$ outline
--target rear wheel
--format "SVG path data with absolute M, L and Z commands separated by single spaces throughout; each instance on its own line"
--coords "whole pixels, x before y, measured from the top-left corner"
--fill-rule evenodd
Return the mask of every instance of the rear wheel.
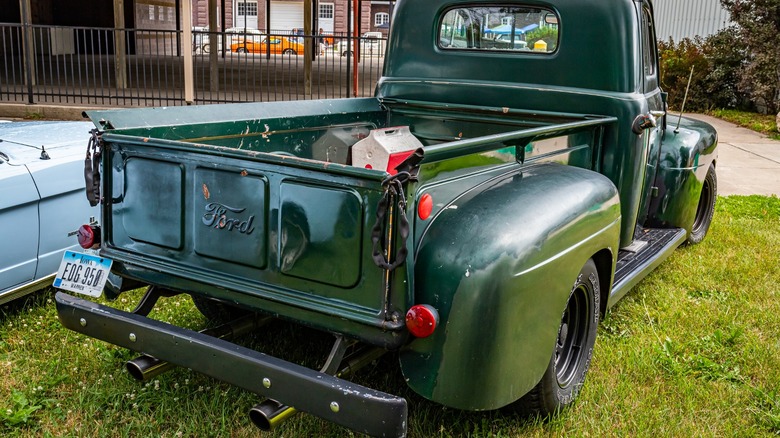
M 237 53 L 245 53 L 247 52 L 246 48 L 242 47 L 238 48 L 236 50 Z
M 687 241 L 690 244 L 700 243 L 705 237 L 707 233 L 713 217 L 715 204 L 717 196 L 717 178 L 714 164 L 711 164 L 706 175 L 703 185 L 694 221 L 689 235 Z
M 249 311 L 214 300 L 195 295 L 191 295 L 191 296 L 196 308 L 202 313 L 207 320 L 217 323 L 224 323 L 232 321 L 249 313 Z
M 283 50 L 282 54 L 287 55 L 297 55 L 297 52 L 293 49 L 288 49 L 290 48 Z
M 573 403 L 583 384 L 589 367 L 595 342 L 600 312 L 600 287 L 596 265 L 591 258 L 581 270 L 572 289 L 561 320 L 554 350 L 546 371 L 535 387 L 523 397 L 508 407 L 512 410 L 527 415 L 537 414 L 547 416 L 555 413 Z

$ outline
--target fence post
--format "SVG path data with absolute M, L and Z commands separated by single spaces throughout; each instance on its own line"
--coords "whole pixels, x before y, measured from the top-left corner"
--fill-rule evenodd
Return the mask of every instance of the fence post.
M 312 55 L 315 48 L 315 37 L 312 35 L 316 34 L 312 28 L 312 19 L 313 13 L 312 4 L 312 0 L 304 0 L 304 51 L 303 55 L 304 61 L 304 93 L 307 99 L 312 96 Z
M 35 76 L 32 71 L 35 69 L 34 56 L 34 49 L 31 34 L 33 30 L 31 26 L 32 22 L 31 17 L 31 0 L 20 0 L 22 29 L 23 35 L 23 53 L 25 68 L 27 86 L 28 104 L 34 104 L 33 91 Z
M 218 48 L 219 46 L 217 38 L 218 25 L 217 8 L 216 0 L 208 0 L 209 39 L 210 48 L 209 59 L 210 93 L 219 93 L 219 81 L 218 58 L 219 53 Z M 229 48 L 223 47 L 224 50 Z
M 122 89 L 127 88 L 126 64 L 126 44 L 124 6 L 124 0 L 114 0 L 114 41 L 115 63 L 116 84 L 117 88 Z
M 184 88 L 184 99 L 187 105 L 194 103 L 194 79 L 193 56 L 192 18 L 192 12 L 190 2 L 186 0 L 180 4 L 183 10 L 182 21 L 184 40 L 186 43 L 181 48 L 183 51 L 183 60 L 184 66 L 183 70 L 184 76 L 183 80 Z

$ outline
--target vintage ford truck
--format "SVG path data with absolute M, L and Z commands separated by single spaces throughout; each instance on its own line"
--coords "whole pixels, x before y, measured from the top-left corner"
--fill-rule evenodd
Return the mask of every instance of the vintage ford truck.
M 60 321 L 70 329 L 145 354 L 127 365 L 141 379 L 175 364 L 233 383 L 268 399 L 249 413 L 258 426 L 270 428 L 297 409 L 370 435 L 405 435 L 407 408 L 405 399 L 352 383 L 345 376 L 387 351 L 396 357 L 409 387 L 427 399 L 461 410 L 509 409 L 546 415 L 572 404 L 584 382 L 601 315 L 681 244 L 701 242 L 709 227 L 716 197 L 716 132 L 706 124 L 666 115 L 665 94 L 659 89 L 658 60 L 650 0 L 400 0 L 397 4 L 382 77 L 372 98 L 96 111 L 88 113 L 95 125 L 87 163 L 88 196 L 102 207 L 101 227 L 84 226 L 79 237 L 84 247 L 100 246 L 98 255 L 73 259 L 61 276 L 75 282 L 79 268 L 95 269 L 107 260 L 118 279 L 102 292 L 110 299 L 142 283 L 150 287 L 133 314 L 58 291 L 56 299 Z M 279 318 L 335 334 L 334 345 L 321 370 L 310 369 L 235 344 L 231 337 L 256 328 L 269 318 Z M 197 332 L 146 317 L 157 298 L 187 292 L 207 317 L 236 317 L 215 329 Z

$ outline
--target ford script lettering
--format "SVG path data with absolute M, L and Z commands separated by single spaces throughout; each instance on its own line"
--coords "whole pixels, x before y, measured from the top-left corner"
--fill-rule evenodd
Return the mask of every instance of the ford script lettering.
M 202 221 L 206 226 L 231 231 L 235 229 L 239 232 L 247 235 L 252 233 L 254 229 L 252 225 L 255 216 L 251 215 L 248 219 L 244 220 L 228 217 L 230 213 L 238 214 L 244 212 L 246 208 L 235 208 L 215 202 L 205 205 L 206 212 L 203 216 Z

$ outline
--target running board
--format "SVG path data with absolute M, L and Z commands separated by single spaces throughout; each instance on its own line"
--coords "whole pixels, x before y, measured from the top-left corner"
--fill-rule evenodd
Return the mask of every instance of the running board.
M 640 281 L 672 254 L 675 249 L 686 240 L 686 231 L 680 228 L 664 229 L 642 228 L 637 231 L 632 245 L 619 251 L 612 290 L 608 302 L 608 307 L 612 306 Z

